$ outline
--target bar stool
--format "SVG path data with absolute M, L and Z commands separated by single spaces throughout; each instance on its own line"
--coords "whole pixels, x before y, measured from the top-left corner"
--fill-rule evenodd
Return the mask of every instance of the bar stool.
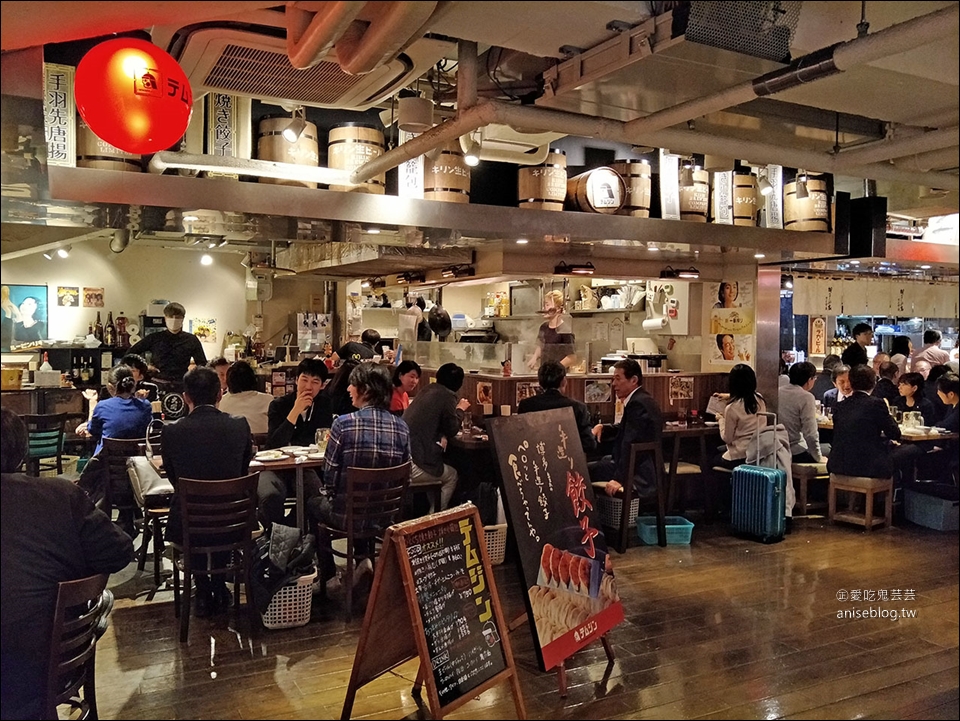
M 797 483 L 797 502 L 795 508 L 796 515 L 804 515 L 813 510 L 819 510 L 827 507 L 827 503 L 823 501 L 808 501 L 808 494 L 810 482 L 829 482 L 830 477 L 826 469 L 826 463 L 792 463 L 791 468 L 792 477 Z
M 879 525 L 888 527 L 892 525 L 893 478 L 877 478 L 848 476 L 831 473 L 828 497 L 828 515 L 831 522 L 841 521 L 865 526 L 866 531 L 870 531 L 874 526 Z M 862 493 L 865 497 L 865 510 L 863 514 L 852 511 L 836 512 L 836 491 L 844 491 L 852 493 Z M 887 493 L 885 501 L 885 512 L 883 518 L 874 518 L 874 495 Z

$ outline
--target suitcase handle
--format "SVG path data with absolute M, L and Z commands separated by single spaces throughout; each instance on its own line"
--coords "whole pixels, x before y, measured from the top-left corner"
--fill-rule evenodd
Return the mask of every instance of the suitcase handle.
M 759 468 L 760 465 L 761 454 L 760 451 L 760 437 L 761 427 L 758 419 L 756 434 L 756 447 L 757 451 L 755 463 Z M 763 416 L 772 420 L 772 426 L 774 430 L 774 434 L 776 437 L 777 416 L 775 412 L 759 411 L 755 414 L 758 416 Z M 776 448 L 774 450 L 774 469 L 778 469 L 778 462 Z

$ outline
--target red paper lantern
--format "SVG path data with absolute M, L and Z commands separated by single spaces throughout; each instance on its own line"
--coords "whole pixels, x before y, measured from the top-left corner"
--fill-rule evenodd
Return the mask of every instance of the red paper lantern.
M 75 99 L 81 117 L 97 136 L 124 151 L 136 154 L 147 154 L 165 150 L 179 141 L 189 124 L 193 101 L 192 91 L 185 73 L 173 57 L 150 42 L 132 38 L 121 38 L 104 42 L 91 49 L 80 61 L 75 75 Z

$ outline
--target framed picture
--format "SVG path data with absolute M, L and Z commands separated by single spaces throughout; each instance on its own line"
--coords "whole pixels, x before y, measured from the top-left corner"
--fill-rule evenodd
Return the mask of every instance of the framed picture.
M 93 288 L 83 287 L 83 307 L 101 308 L 104 307 L 104 288 Z
M 0 301 L 2 325 L 2 336 L 0 336 L 0 348 L 5 351 L 38 346 L 49 337 L 48 324 L 48 289 L 46 285 L 5 285 L 0 288 Z
M 57 286 L 57 305 L 60 307 L 78 307 L 79 303 L 79 287 Z

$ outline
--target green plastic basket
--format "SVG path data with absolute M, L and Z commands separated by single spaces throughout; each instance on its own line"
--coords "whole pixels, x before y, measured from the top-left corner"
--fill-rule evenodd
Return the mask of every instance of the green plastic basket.
M 676 516 L 665 516 L 667 545 L 690 545 L 692 533 L 695 524 L 685 518 Z M 638 516 L 637 521 L 637 532 L 640 539 L 644 544 L 653 545 L 658 544 L 656 520 L 656 516 Z

